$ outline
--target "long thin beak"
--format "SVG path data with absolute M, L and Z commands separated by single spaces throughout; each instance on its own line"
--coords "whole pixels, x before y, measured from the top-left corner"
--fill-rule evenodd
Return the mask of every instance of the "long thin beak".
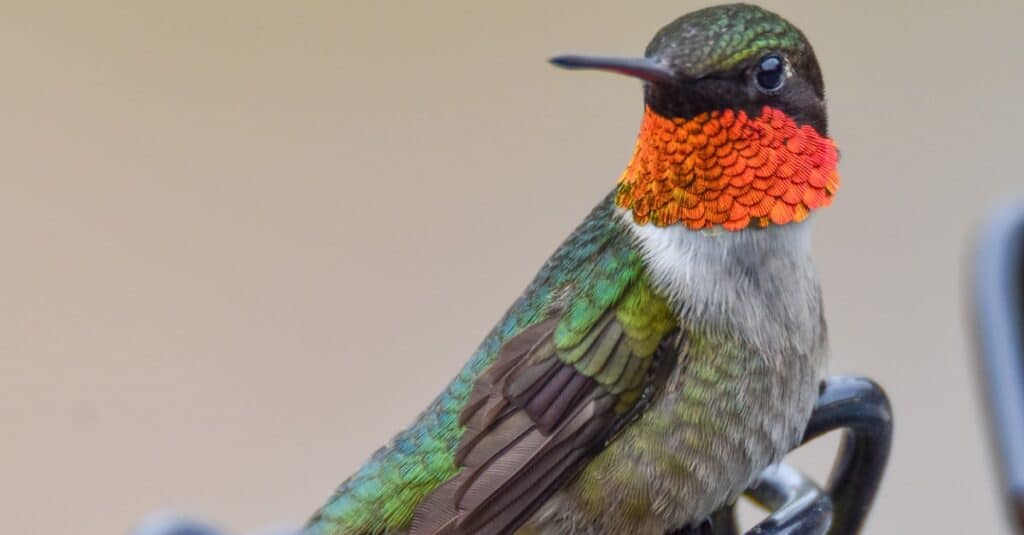
M 655 60 L 648 58 L 627 58 L 573 55 L 562 55 L 554 57 L 549 61 L 554 65 L 568 69 L 592 69 L 610 71 L 619 73 L 656 83 L 672 83 L 680 80 L 667 67 Z

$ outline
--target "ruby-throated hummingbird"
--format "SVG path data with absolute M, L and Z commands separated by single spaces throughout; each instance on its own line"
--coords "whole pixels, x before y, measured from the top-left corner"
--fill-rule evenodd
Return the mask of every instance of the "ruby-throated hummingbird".
M 305 527 L 307 535 L 441 533 L 659 534 L 697 524 L 720 507 L 736 499 L 762 469 L 779 460 L 799 443 L 824 374 L 827 346 L 819 284 L 810 257 L 810 212 L 829 204 L 839 185 L 837 148 L 827 136 L 823 81 L 812 47 L 800 31 L 784 19 L 759 7 L 738 4 L 708 8 L 685 15 L 657 32 L 641 59 L 563 56 L 551 60 L 560 67 L 610 70 L 642 79 L 646 104 L 635 152 L 617 186 L 557 250 L 458 375 L 414 423 L 376 453 L 342 485 Z

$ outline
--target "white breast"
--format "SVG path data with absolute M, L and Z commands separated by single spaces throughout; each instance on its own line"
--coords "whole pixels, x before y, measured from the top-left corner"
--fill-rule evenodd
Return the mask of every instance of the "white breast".
M 655 287 L 666 295 L 684 321 L 728 322 L 723 326 L 758 346 L 770 350 L 785 342 L 793 342 L 793 336 L 808 337 L 798 341 L 812 344 L 810 326 L 817 327 L 820 320 L 819 297 L 817 277 L 810 259 L 811 221 L 732 232 L 719 228 L 697 231 L 678 225 L 663 227 L 636 224 L 628 211 L 619 208 L 618 213 L 634 236 L 645 260 L 649 274 Z

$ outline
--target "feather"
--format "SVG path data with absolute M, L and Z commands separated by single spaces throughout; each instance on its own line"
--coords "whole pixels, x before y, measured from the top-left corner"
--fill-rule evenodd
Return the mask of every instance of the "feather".
M 423 499 L 414 513 L 410 534 L 511 533 L 525 522 L 548 497 L 575 476 L 589 458 L 596 454 L 619 429 L 637 416 L 643 395 L 656 391 L 666 377 L 649 372 L 653 360 L 674 360 L 675 356 L 662 357 L 678 348 L 667 343 L 652 355 L 638 356 L 613 307 L 591 322 L 590 331 L 574 339 L 574 347 L 558 348 L 554 342 L 555 332 L 564 315 L 555 310 L 549 318 L 508 341 L 491 367 L 478 378 L 459 420 L 466 426 L 454 460 L 462 470 Z

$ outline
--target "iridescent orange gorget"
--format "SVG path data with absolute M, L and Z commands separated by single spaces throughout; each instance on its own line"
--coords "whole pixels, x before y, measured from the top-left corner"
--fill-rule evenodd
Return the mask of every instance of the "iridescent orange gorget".
M 798 126 L 793 119 L 780 110 L 766 106 L 758 117 L 730 110 L 707 112 L 689 119 L 662 117 L 648 107 L 645 111 L 634 156 L 620 180 L 616 201 L 618 206 L 630 210 L 636 223 L 663 226 L 681 223 L 691 229 L 704 229 L 718 225 L 730 231 L 803 221 L 813 209 L 829 205 L 839 186 L 838 153 L 832 140 L 821 135 L 810 125 Z

